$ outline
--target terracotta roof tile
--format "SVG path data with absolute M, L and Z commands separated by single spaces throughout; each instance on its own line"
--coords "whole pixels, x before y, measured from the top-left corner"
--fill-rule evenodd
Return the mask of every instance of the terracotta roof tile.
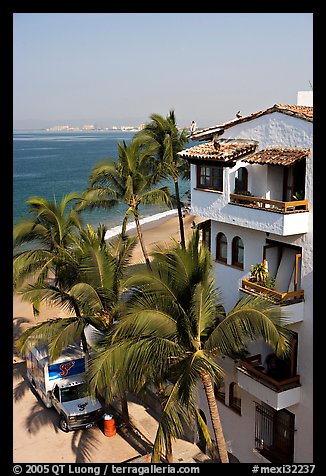
M 248 157 L 243 159 L 244 162 L 259 164 L 265 164 L 276 165 L 289 166 L 301 160 L 309 155 L 311 149 L 293 148 L 270 147 L 254 153 Z
M 283 110 L 293 111 L 295 113 L 299 115 L 304 115 L 313 119 L 313 107 L 309 106 L 288 105 L 277 104 L 274 106 L 276 107 Z
M 222 124 L 211 127 L 198 130 L 191 135 L 191 140 L 203 140 L 212 138 L 214 134 L 222 134 L 224 130 L 229 128 L 235 125 L 250 121 L 264 115 L 269 114 L 274 112 L 278 112 L 298 118 L 309 122 L 313 122 L 313 107 L 306 106 L 288 105 L 276 104 L 269 108 L 258 111 L 249 115 L 240 117 Z
M 243 139 L 218 139 L 220 140 L 215 140 L 189 148 L 179 152 L 179 156 L 185 159 L 217 161 L 226 163 L 241 158 L 249 153 L 254 152 L 258 145 L 258 141 Z

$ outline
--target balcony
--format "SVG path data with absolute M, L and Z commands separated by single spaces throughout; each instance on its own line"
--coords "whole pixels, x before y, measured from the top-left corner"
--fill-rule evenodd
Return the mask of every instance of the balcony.
M 292 304 L 300 302 L 304 300 L 304 290 L 300 290 L 288 292 L 282 292 L 262 286 L 254 282 L 250 278 L 242 280 L 241 290 L 247 293 L 255 295 L 260 295 L 266 298 L 275 304 L 279 304 L 283 306 Z
M 289 246 L 285 244 L 268 239 L 266 244 L 263 248 L 262 262 L 255 265 L 251 265 L 250 270 L 249 277 L 242 280 L 239 292 L 262 297 L 272 303 L 280 306 L 281 315 L 290 324 L 302 321 L 304 316 L 304 291 L 301 286 L 302 250 L 300 247 Z
M 285 368 L 280 365 L 281 360 L 276 358 L 278 362 L 276 365 L 262 365 L 262 361 L 261 354 L 257 354 L 240 361 L 237 368 L 238 372 L 238 385 L 253 396 L 266 403 L 276 410 L 280 410 L 289 406 L 299 403 L 300 399 L 300 375 L 292 375 L 285 371 Z
M 255 208 L 262 209 L 272 212 L 281 213 L 295 213 L 304 211 L 308 211 L 308 200 L 298 200 L 286 202 L 281 201 L 277 200 L 271 200 L 253 196 L 242 195 L 238 194 L 230 194 L 230 203 L 246 206 L 251 208 Z
M 229 212 L 232 219 L 242 226 L 276 234 L 283 236 L 287 236 L 296 234 L 307 233 L 308 229 L 308 200 L 297 200 L 284 202 L 279 200 L 272 200 L 255 196 L 251 196 L 236 194 L 230 194 L 230 198 L 229 205 L 236 206 L 238 210 L 234 213 Z
M 241 293 L 249 294 L 255 296 L 261 296 L 269 300 L 274 304 L 279 304 L 281 316 L 286 320 L 286 324 L 295 324 L 304 320 L 304 290 L 300 290 L 288 292 L 282 292 L 267 288 L 251 281 L 250 278 L 242 280 L 242 284 L 240 290 Z

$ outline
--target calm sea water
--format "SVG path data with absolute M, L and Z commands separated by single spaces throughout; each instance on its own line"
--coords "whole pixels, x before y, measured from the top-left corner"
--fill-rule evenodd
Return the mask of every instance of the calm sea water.
M 65 194 L 72 192 L 82 192 L 87 188 L 89 175 L 93 166 L 104 160 L 114 161 L 118 156 L 118 142 L 124 141 L 129 144 L 134 134 L 133 132 L 110 131 L 80 132 L 66 132 L 20 131 L 13 134 L 13 223 L 27 215 L 26 200 L 32 196 L 40 196 L 51 200 L 55 197 L 58 203 Z M 126 209 L 125 205 L 121 204 L 109 210 L 96 210 L 83 213 L 84 223 L 90 223 L 93 227 L 97 227 L 99 223 L 103 223 L 109 228 L 119 225 Z M 165 211 L 167 207 L 159 207 L 147 206 L 142 208 L 142 216 L 147 217 Z M 184 181 L 180 184 L 181 194 L 184 199 L 190 187 L 189 181 Z M 171 182 L 164 182 L 173 192 L 174 188 Z M 189 143 L 187 148 L 195 144 Z

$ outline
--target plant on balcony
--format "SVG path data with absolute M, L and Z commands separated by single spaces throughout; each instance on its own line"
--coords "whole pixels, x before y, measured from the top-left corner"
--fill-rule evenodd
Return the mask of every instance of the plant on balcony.
M 234 194 L 243 196 L 254 197 L 255 195 L 250 192 L 251 191 L 245 190 L 240 190 L 236 187 L 235 186 L 234 193 Z M 246 200 L 237 199 L 237 203 L 242 204 L 248 204 L 248 201 Z
M 275 277 L 269 275 L 269 274 L 264 265 L 264 263 L 258 263 L 255 265 L 251 265 L 250 271 L 250 275 L 249 279 L 253 282 L 258 284 L 259 285 L 269 289 L 274 289 L 275 285 Z
M 275 282 L 276 278 L 272 276 L 268 275 L 265 282 L 265 287 L 271 289 L 275 289 Z
M 252 196 L 252 197 L 254 196 L 250 191 L 246 190 L 239 190 L 235 189 L 234 192 L 234 194 L 242 195 L 247 196 Z
M 268 273 L 264 265 L 264 263 L 258 263 L 255 265 L 251 265 L 250 270 L 250 280 L 257 283 L 258 284 L 265 287 L 268 276 Z
M 293 199 L 299 201 L 304 200 L 304 191 L 300 190 L 301 191 L 296 191 L 294 195 L 293 194 Z

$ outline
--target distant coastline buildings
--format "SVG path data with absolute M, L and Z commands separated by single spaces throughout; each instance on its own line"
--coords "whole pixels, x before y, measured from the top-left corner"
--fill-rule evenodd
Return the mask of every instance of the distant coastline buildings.
M 116 130 L 123 131 L 138 131 L 144 129 L 144 123 L 137 126 L 122 126 L 102 127 L 92 124 L 83 125 L 82 127 L 74 127 L 66 124 L 64 125 L 57 125 L 52 127 L 46 128 L 46 131 L 51 132 L 61 132 L 66 131 L 70 132 L 75 131 L 111 131 L 109 130 L 118 131 Z

